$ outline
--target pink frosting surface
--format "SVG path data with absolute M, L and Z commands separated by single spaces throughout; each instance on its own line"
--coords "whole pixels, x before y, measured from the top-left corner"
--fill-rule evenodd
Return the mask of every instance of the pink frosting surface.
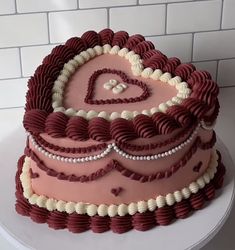
M 87 183 L 73 182 L 58 180 L 57 178 L 48 176 L 46 173 L 38 168 L 34 161 L 31 161 L 31 167 L 34 172 L 39 173 L 40 177 L 32 180 L 32 186 L 35 193 L 45 195 L 51 198 L 77 202 L 79 201 L 97 204 L 105 203 L 108 204 L 115 204 L 135 202 L 141 200 L 145 200 L 156 197 L 158 195 L 166 195 L 167 193 L 182 189 L 200 176 L 201 176 L 208 166 L 211 150 L 202 150 L 198 149 L 197 151 L 185 166 L 177 171 L 177 172 L 167 179 L 156 180 L 151 182 L 141 183 L 138 181 L 132 180 L 122 175 L 118 172 L 114 170 L 101 178 Z M 79 164 L 68 164 L 47 158 L 42 154 L 36 151 L 35 152 L 47 166 L 57 171 L 61 171 L 67 174 L 87 175 L 101 168 L 104 168 L 112 159 L 116 159 L 127 168 L 142 174 L 150 174 L 157 171 L 167 169 L 178 160 L 182 157 L 191 145 L 190 143 L 189 145 L 175 154 L 162 159 L 151 161 L 134 161 L 126 159 L 113 152 L 106 157 L 97 161 Z M 203 141 L 208 141 L 211 137 L 211 132 L 200 129 L 199 134 Z M 177 142 L 160 149 L 151 150 L 152 153 L 158 153 L 173 147 L 181 142 Z M 118 196 L 115 196 L 111 193 L 111 189 L 121 187 L 124 189 Z M 198 164 L 199 160 L 203 162 L 199 172 L 194 172 L 193 167 Z M 149 151 L 141 153 L 149 154 L 151 152 Z M 183 137 L 181 141 L 186 140 Z
M 141 77 L 137 77 L 133 75 L 129 61 L 117 55 L 104 54 L 94 58 L 87 62 L 78 69 L 76 71 L 67 84 L 65 91 L 64 108 L 73 108 L 77 110 L 83 109 L 87 111 L 91 110 L 113 112 L 122 112 L 123 110 L 136 111 L 148 110 L 153 107 L 157 107 L 160 103 L 167 101 L 177 94 L 177 90 L 173 87 L 160 81 Z M 149 98 L 143 101 L 137 103 L 133 103 L 94 105 L 83 102 L 87 92 L 89 78 L 97 69 L 109 68 L 123 71 L 130 78 L 142 81 L 147 85 L 151 92 L 151 94 Z M 141 95 L 142 89 L 137 86 L 128 84 L 128 88 L 123 92 L 119 94 L 114 94 L 111 90 L 107 90 L 102 87 L 104 83 L 111 79 L 115 79 L 119 82 L 122 82 L 119 76 L 112 74 L 102 74 L 97 79 L 95 85 L 95 94 L 94 99 L 128 98 L 133 97 L 137 97 Z

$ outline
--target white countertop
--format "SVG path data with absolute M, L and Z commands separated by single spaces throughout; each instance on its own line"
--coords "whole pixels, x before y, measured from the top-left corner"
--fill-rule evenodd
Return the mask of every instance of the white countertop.
M 216 128 L 217 133 L 229 150 L 229 151 L 234 162 L 235 162 L 235 135 L 234 131 L 235 127 L 235 111 L 234 113 L 235 105 L 235 87 L 221 89 L 220 94 L 220 99 L 221 109 L 220 114 Z M 235 250 L 235 239 L 234 235 L 235 221 L 235 206 L 232 211 L 230 216 L 225 224 L 218 234 L 202 249 L 204 250 Z M 2 117 L 0 124 L 0 137 L 3 138 L 5 133 L 9 133 L 17 129 L 21 124 L 22 119 L 24 111 L 23 108 L 17 108 L 17 118 L 16 115 L 16 108 L 0 109 L 0 117 Z M 14 250 L 15 248 L 0 235 L 0 250 Z M 16 117 L 19 123 L 11 123 L 11 121 L 16 120 Z

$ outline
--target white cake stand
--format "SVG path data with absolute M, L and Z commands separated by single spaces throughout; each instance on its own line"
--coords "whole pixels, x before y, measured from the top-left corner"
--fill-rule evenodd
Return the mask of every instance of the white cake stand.
M 234 166 L 230 156 L 226 148 L 220 140 L 217 144 L 217 148 L 221 151 L 227 171 L 223 188 L 217 192 L 217 197 L 213 200 L 204 209 L 197 211 L 187 219 L 175 221 L 172 225 L 166 226 L 160 226 L 146 232 L 141 232 L 133 230 L 127 233 L 120 235 L 109 232 L 101 234 L 95 234 L 90 231 L 80 234 L 76 234 L 70 233 L 66 230 L 60 230 L 58 231 L 50 229 L 46 224 L 37 224 L 33 222 L 27 217 L 19 216 L 15 211 L 15 183 L 14 179 L 16 170 L 16 164 L 18 157 L 22 154 L 25 143 L 25 134 L 22 127 L 9 134 L 4 136 L 5 139 L 0 140 L 0 172 L 0 231 L 16 248 L 23 249 L 35 249 L 40 250 L 59 249 L 95 249 L 99 250 L 118 249 L 134 249 L 136 250 L 150 248 L 170 250 L 199 249 L 212 239 L 223 225 L 230 213 L 234 197 Z

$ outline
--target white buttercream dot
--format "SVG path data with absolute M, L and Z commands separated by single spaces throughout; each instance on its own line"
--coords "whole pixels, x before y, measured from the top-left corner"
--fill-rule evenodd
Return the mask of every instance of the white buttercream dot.
M 182 99 L 176 96 L 172 98 L 172 102 L 177 104 L 181 104 L 182 103 Z
M 164 207 L 166 205 L 166 201 L 164 196 L 159 195 L 156 199 L 156 203 L 158 208 Z
M 175 191 L 174 193 L 174 197 L 176 202 L 180 202 L 183 198 L 182 193 L 179 191 Z
M 79 116 L 85 118 L 87 117 L 87 112 L 83 110 L 80 110 L 76 112 L 76 116 Z
M 60 200 L 56 202 L 55 206 L 56 210 L 58 210 L 60 212 L 64 212 L 65 210 L 66 202 L 62 200 Z
M 137 204 L 139 214 L 140 213 L 146 212 L 146 211 L 148 208 L 147 202 L 145 201 L 139 201 Z
M 84 57 L 79 54 L 80 55 L 76 55 L 74 58 L 75 62 L 76 61 L 79 66 L 83 65 L 85 62 L 85 61 Z
M 206 173 L 208 172 L 204 173 L 203 178 L 206 184 L 208 184 L 210 181 L 210 177 L 208 173 Z
M 56 203 L 54 199 L 51 198 L 47 199 L 46 204 L 45 203 L 47 210 L 52 211 L 56 208 L 55 207 Z
M 97 206 L 95 204 L 91 204 L 87 206 L 87 214 L 90 216 L 94 216 L 97 212 Z
M 123 49 L 119 50 L 118 55 L 122 57 L 125 57 L 126 55 L 129 51 L 127 48 L 121 48 Z
M 79 64 L 75 59 L 72 59 L 68 62 L 71 64 L 76 68 L 80 65 Z
M 138 111 L 133 111 L 133 117 L 135 117 L 141 113 Z
M 47 199 L 44 195 L 40 195 L 37 200 L 36 203 L 39 207 L 45 207 L 45 204 Z
M 151 211 L 154 211 L 156 209 L 157 205 L 156 200 L 154 199 L 149 199 L 147 202 L 148 209 Z
M 68 63 L 64 64 L 64 69 L 65 69 L 71 74 L 73 74 L 76 70 L 76 69 L 73 64 L 72 65 L 69 61 Z
M 130 111 L 124 110 L 121 114 L 121 118 L 123 118 L 127 120 L 131 120 L 133 117 L 133 113 Z
M 92 110 L 90 110 L 89 112 L 88 110 L 87 117 L 88 121 L 89 120 L 95 117 L 97 117 L 98 113 L 96 111 Z
M 168 105 L 166 103 L 162 103 L 158 105 L 160 106 L 158 107 L 161 112 L 165 113 L 168 108 Z
M 182 77 L 176 76 L 175 77 L 170 79 L 169 81 L 168 79 L 168 83 L 172 86 L 176 85 L 176 84 L 181 82 L 182 81 L 181 78 Z
M 168 193 L 166 196 L 166 201 L 167 205 L 171 206 L 175 203 L 175 199 L 173 194 L 172 193 Z
M 107 112 L 103 111 L 101 111 L 100 113 L 99 111 L 98 117 L 101 117 L 107 120 L 109 119 L 109 114 Z
M 127 206 L 126 204 L 120 204 L 118 207 L 117 212 L 119 216 L 125 216 L 126 215 L 128 211 Z
M 97 44 L 94 48 L 94 50 L 96 54 L 97 55 L 101 55 L 103 52 L 103 47 L 102 47 L 98 45 Z
M 117 211 L 118 209 L 117 205 L 113 205 L 113 204 L 109 206 L 108 209 L 108 215 L 111 217 L 113 217 L 117 215 Z
M 149 67 L 147 68 L 146 68 L 142 71 L 141 76 L 145 78 L 149 78 L 150 76 L 151 74 L 152 76 L 153 70 L 153 69 Z
M 33 205 L 37 203 L 38 195 L 37 194 L 33 194 L 29 199 L 29 203 Z
M 128 207 L 128 213 L 131 215 L 133 215 L 138 211 L 137 204 L 133 202 L 129 204 Z
M 113 120 L 121 117 L 120 113 L 116 112 L 112 112 L 110 116 L 110 120 Z
M 184 198 L 184 199 L 188 199 L 190 197 L 191 193 L 191 190 L 190 192 L 189 188 L 186 187 L 182 189 L 181 192 Z
M 75 209 L 76 213 L 81 214 L 85 214 L 86 212 L 86 207 L 84 203 L 80 202 L 78 202 L 77 204 L 76 202 Z
M 73 116 L 77 113 L 76 112 L 73 108 L 68 108 L 70 109 L 65 110 L 65 114 L 68 116 Z
M 198 192 L 199 188 L 198 184 L 196 182 L 192 182 L 189 186 L 190 191 L 195 194 L 196 193 Z
M 134 64 L 141 63 L 140 59 L 141 59 L 139 55 L 137 54 L 132 54 L 131 56 L 131 53 L 128 59 L 131 64 Z
M 113 46 L 109 52 L 110 54 L 114 55 L 118 54 L 119 50 L 120 52 L 120 47 L 118 45 L 114 45 L 116 46 Z
M 92 48 L 88 48 L 87 51 L 88 55 L 89 53 L 90 58 L 94 58 L 96 55 L 96 51 Z
M 130 60 L 130 56 L 131 57 L 136 54 L 135 53 L 134 51 L 130 51 L 126 54 L 125 58 L 129 60 Z
M 67 202 L 65 206 L 65 211 L 69 214 L 73 214 L 71 213 L 75 212 L 75 203 L 73 202 Z
M 103 53 L 105 54 L 110 52 L 111 48 L 112 47 L 108 44 L 104 44 L 106 45 L 103 45 Z
M 86 61 L 90 60 L 91 56 L 90 55 L 87 51 L 82 51 L 80 54 L 85 60 Z
M 168 82 L 171 78 L 171 74 L 167 72 L 166 72 L 160 76 L 160 81 L 164 82 Z
M 154 70 L 155 71 L 151 74 L 150 78 L 154 80 L 159 80 L 160 76 L 163 74 L 161 70 L 159 69 L 158 69 Z
M 200 188 L 200 189 L 204 188 L 205 184 L 205 182 L 203 178 L 201 177 L 196 180 L 198 181 L 196 181 Z
M 150 114 L 149 110 L 143 110 L 141 113 L 145 115 L 150 116 Z
M 66 75 L 61 75 L 63 74 L 59 75 L 60 76 L 56 79 L 59 81 L 64 82 L 62 83 L 67 83 L 69 79 L 68 78 Z
M 108 209 L 107 205 L 103 204 L 102 204 L 98 206 L 97 212 L 99 216 L 106 216 L 108 213 Z
M 150 112 L 152 115 L 160 111 L 158 107 L 154 107 L 150 109 Z
M 143 65 L 139 63 L 140 64 L 136 64 L 132 65 L 132 67 L 131 68 L 134 76 L 140 76 L 143 70 Z

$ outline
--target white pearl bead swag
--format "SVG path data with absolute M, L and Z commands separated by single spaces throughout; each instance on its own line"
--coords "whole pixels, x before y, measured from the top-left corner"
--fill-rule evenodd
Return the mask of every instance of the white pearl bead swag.
M 177 202 L 179 202 L 183 199 L 188 199 L 192 193 L 197 193 L 201 189 L 213 179 L 214 175 L 217 171 L 218 163 L 218 156 L 215 149 L 213 149 L 208 167 L 203 175 L 199 177 L 196 181 L 191 183 L 188 187 L 185 187 L 172 193 L 168 193 L 166 196 L 159 195 L 155 198 L 152 198 L 146 201 L 133 202 L 129 204 L 121 204 L 117 205 L 111 204 L 112 205 L 101 204 L 97 207 L 95 204 L 91 204 L 80 202 L 66 202 L 61 200 L 57 200 L 33 193 L 29 171 L 30 167 L 30 158 L 26 157 L 23 165 L 22 172 L 20 178 L 22 184 L 24 197 L 28 200 L 30 204 L 36 204 L 40 207 L 46 208 L 50 211 L 57 210 L 61 212 L 65 212 L 70 213 L 75 212 L 79 214 L 87 214 L 91 216 L 97 214 L 101 216 L 107 216 L 113 217 L 117 215 L 124 216 L 127 214 L 133 215 L 138 212 L 142 213 L 148 210 L 153 211 L 157 208 L 163 207 L 167 205 L 172 205 Z
M 144 68 L 143 63 L 140 56 L 133 51 L 129 51 L 129 50 L 125 48 L 121 49 L 117 46 L 112 47 L 108 44 L 101 46 L 95 46 L 94 48 L 90 48 L 76 56 L 64 65 L 64 67 L 61 72 L 54 84 L 53 91 L 53 95 L 52 106 L 55 112 L 63 112 L 69 116 L 80 116 L 80 110 L 72 110 L 68 111 L 62 106 L 63 102 L 63 96 L 65 85 L 68 81 L 71 76 L 79 66 L 80 67 L 85 63 L 96 56 L 104 54 L 114 54 L 124 58 L 130 62 L 132 71 L 134 76 L 141 76 L 145 78 L 150 78 L 154 80 L 160 80 L 172 86 L 176 87 L 178 91 L 177 95 L 165 103 L 161 103 L 158 107 L 153 107 L 150 109 L 156 109 L 156 112 L 165 112 L 169 107 L 169 101 L 173 105 L 177 105 L 179 104 L 190 95 L 191 91 L 188 87 L 187 83 L 182 81 L 180 77 L 176 76 L 172 78 L 171 74 L 167 72 L 163 73 L 160 69 L 155 69 L 154 71 L 150 68 Z M 118 88 L 113 88 L 113 92 L 118 94 L 122 92 L 125 88 Z M 108 114 L 104 119 L 111 120 L 115 119 L 116 115 Z M 133 112 L 126 110 L 130 113 L 129 117 L 125 116 L 124 118 L 128 120 L 132 119 L 134 117 Z M 85 119 L 89 119 L 89 114 L 88 116 L 86 110 L 82 115 Z M 148 112 L 140 111 L 141 114 L 147 113 L 147 115 L 151 115 L 152 112 Z M 96 112 L 95 118 L 99 115 L 99 112 Z
M 109 144 L 105 150 L 98 154 L 84 157 L 76 157 L 78 158 L 70 157 L 66 157 L 58 155 L 55 154 L 48 151 L 37 143 L 31 134 L 29 134 L 29 138 L 31 141 L 35 149 L 43 154 L 47 157 L 56 160 L 67 163 L 74 163 L 74 164 L 87 162 L 91 161 L 95 161 L 103 158 L 107 155 L 113 150 L 121 156 L 127 159 L 135 161 L 146 161 L 155 160 L 169 156 L 174 154 L 185 147 L 187 145 L 191 142 L 198 132 L 199 127 L 200 129 L 200 124 L 198 124 L 198 125 L 193 132 L 185 141 L 178 145 L 172 148 L 167 151 L 152 155 L 132 155 L 120 149 L 115 143 Z

